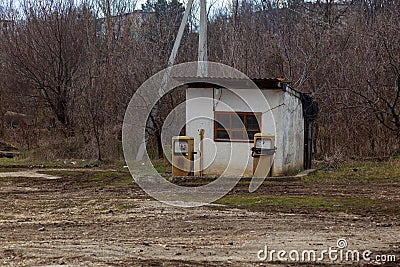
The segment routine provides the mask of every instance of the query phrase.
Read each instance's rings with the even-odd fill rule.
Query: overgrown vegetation
[[[357,162],[341,164],[335,168],[330,168],[320,167],[320,171],[312,175],[303,178],[304,182],[327,182],[337,180],[356,180],[360,182],[372,182],[377,179],[383,179],[400,180],[400,160],[394,158],[388,161],[380,162]]]

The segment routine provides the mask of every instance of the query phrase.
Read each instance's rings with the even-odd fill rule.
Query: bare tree
[[[75,82],[82,59],[83,52],[82,31],[82,25],[78,11],[72,2],[56,1],[47,1],[39,2],[26,0],[23,4],[23,10],[26,20],[22,23],[13,31],[9,31],[7,36],[6,51],[8,60],[17,71],[22,78],[30,81],[37,92],[37,97],[43,97],[60,123],[64,126],[67,134],[70,135],[74,133],[74,105],[77,92],[76,92]]]
[[[316,151],[320,157],[353,157],[389,154],[399,149],[400,51],[398,11],[400,7],[398,1],[388,0],[333,1],[329,0],[310,1],[300,0],[287,1],[271,0],[232,0],[230,7],[215,7],[209,14],[209,59],[236,67],[251,77],[285,77],[296,88],[315,97],[320,102],[320,115],[316,124]],[[80,143],[69,149],[73,154],[101,159],[116,157],[121,141],[116,135],[121,126],[127,104],[138,87],[147,79],[166,66],[176,33],[182,17],[183,7],[178,0],[148,0],[141,11],[132,11],[133,2],[118,0],[83,0],[78,7],[72,1],[50,0],[39,1],[27,0],[21,4],[19,15],[8,2],[2,14],[13,27],[2,28],[0,42],[0,118],[7,111],[29,114],[37,114],[37,118],[54,117],[69,138],[60,138],[53,142]],[[148,120],[147,136],[158,148],[155,156],[162,156],[160,133],[164,120],[170,111],[185,98],[183,91],[176,91],[162,98]],[[192,16],[175,62],[194,61],[197,57],[198,21]],[[52,123],[39,123],[35,125],[37,134],[43,132],[38,143],[49,145],[55,138],[49,138],[49,133],[56,134]],[[5,132],[6,137],[17,136],[16,132]]]

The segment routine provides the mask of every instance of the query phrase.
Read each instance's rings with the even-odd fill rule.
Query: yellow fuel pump
[[[275,136],[261,133],[254,134],[254,146],[251,150],[253,159],[253,177],[260,178],[264,178],[269,176],[270,172],[273,162],[274,155],[276,151],[275,142]]]
[[[194,154],[197,154],[194,151],[194,137],[182,136],[176,136],[172,138],[172,149],[173,147],[172,156],[172,172],[173,176],[193,176],[194,166]]]

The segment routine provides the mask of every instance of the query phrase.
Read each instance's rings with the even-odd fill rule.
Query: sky
[[[207,0],[207,8],[210,8],[211,5],[211,12],[216,8],[224,6],[228,6],[232,1],[233,0]],[[8,3],[13,3],[14,9],[18,10],[22,1],[23,0],[0,0],[0,6],[5,5],[3,6],[7,6],[10,4]],[[146,0],[125,0],[126,2],[130,1],[131,3],[137,1],[136,3],[135,10],[142,9],[142,4],[146,3]],[[186,8],[186,5],[188,0],[180,0],[178,1],[182,2]],[[201,0],[194,0],[194,5],[198,6],[200,1]],[[76,2],[80,2],[82,0],[74,0],[76,4]]]
[[[138,0],[137,4],[136,5],[136,9],[141,9],[142,5],[142,4],[146,3],[146,0]]]
[[[215,6],[222,6],[227,5],[230,0],[207,0],[207,3],[212,3],[214,7]],[[146,3],[146,0],[138,0],[136,5],[136,9],[141,9],[142,5],[142,4]],[[183,2],[186,7],[187,0],[180,0],[180,2]],[[199,0],[194,0],[194,3],[199,2]]]

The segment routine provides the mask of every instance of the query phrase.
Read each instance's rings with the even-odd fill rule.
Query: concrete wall
[[[275,135],[277,151],[271,175],[278,176],[302,167],[303,161],[303,123],[300,100],[280,90],[259,90],[239,89],[230,91],[223,88],[220,96],[213,94],[214,89],[196,88],[188,88],[187,93],[186,120],[186,135],[195,137],[195,151],[199,151],[199,129],[205,129],[205,139],[203,147],[204,174],[211,175],[221,175],[230,163],[229,172],[223,173],[226,175],[252,177],[253,161],[250,149],[254,143],[242,142],[214,142],[214,111],[262,112],[262,132]],[[199,170],[199,153],[195,157],[195,172]]]
[[[301,100],[287,92],[283,93],[283,102],[285,105],[282,114],[282,127],[280,130],[282,139],[280,143],[282,148],[282,154],[277,155],[277,159],[279,159],[279,163],[274,169],[276,175],[287,175],[296,171],[296,170],[303,169],[304,157],[304,120]]]

